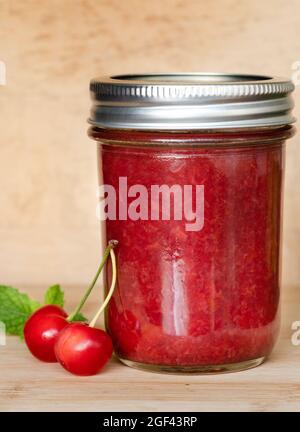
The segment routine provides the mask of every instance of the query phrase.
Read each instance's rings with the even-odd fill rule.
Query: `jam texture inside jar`
[[[101,183],[107,186],[102,199],[106,200],[111,190],[114,203],[105,202],[104,215],[107,239],[117,239],[118,283],[106,315],[106,326],[113,339],[116,355],[127,365],[147,370],[173,372],[219,372],[239,370],[258,365],[268,357],[275,343],[279,328],[280,270],[280,243],[285,141],[293,133],[290,101],[291,83],[265,77],[200,75],[118,77],[107,80],[93,80],[91,87],[95,103],[91,118],[90,136],[98,142],[98,158]],[[282,110],[282,102],[286,105],[285,116]],[[112,277],[108,267],[107,278]]]

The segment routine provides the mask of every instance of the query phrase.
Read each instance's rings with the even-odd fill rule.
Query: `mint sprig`
[[[88,321],[86,317],[84,316],[79,312],[77,313],[76,313],[70,321],[71,322],[86,322]]]
[[[46,292],[45,297],[44,303],[47,304],[57,305],[61,307],[65,306],[64,305],[64,293],[61,288],[60,285],[56,284],[57,285],[50,286]]]
[[[4,323],[6,327],[7,334],[12,335],[17,335],[23,338],[23,331],[24,325],[29,316],[37,309],[41,306],[37,301],[30,299],[28,295],[20,292],[15,288],[8,286],[0,285],[0,321]]]
[[[6,333],[9,335],[16,335],[23,339],[23,334],[24,326],[27,320],[33,312],[43,305],[31,298],[26,294],[21,292],[17,289],[6,285],[0,285],[0,322],[4,322],[6,329]],[[53,285],[48,288],[45,294],[44,305],[51,304],[63,307],[64,305],[64,293],[59,285]],[[72,317],[72,321],[88,321],[82,314],[78,313]]]

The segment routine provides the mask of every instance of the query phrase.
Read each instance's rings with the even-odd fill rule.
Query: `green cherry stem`
[[[94,327],[99,317],[109,302],[113,294],[116,283],[117,275],[116,264],[116,260],[115,255],[113,249],[110,250],[110,254],[112,265],[112,279],[110,288],[108,293],[103,303],[99,309],[95,316],[92,320],[89,325],[90,327]]]
[[[86,301],[95,285],[100,274],[106,262],[108,257],[113,249],[113,248],[117,246],[118,242],[117,240],[110,240],[105,250],[100,264],[96,274],[93,280],[89,286],[86,292],[76,309],[68,316],[67,321],[71,322],[74,318],[81,310]]]

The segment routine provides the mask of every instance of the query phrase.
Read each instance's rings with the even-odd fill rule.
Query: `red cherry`
[[[66,318],[68,315],[63,308],[57,305],[46,305],[36,310],[30,317],[31,318],[38,316],[44,315],[48,315],[53,314],[62,316]]]
[[[64,368],[73,374],[85,376],[97,374],[109,360],[112,355],[113,350],[112,341],[108,334],[104,331],[96,328],[90,327],[86,324],[80,323],[71,323],[59,334],[55,346],[55,352],[57,359]]]
[[[24,337],[28,348],[33,355],[40,360],[46,362],[57,362],[54,350],[54,345],[58,334],[64,327],[68,325],[66,318],[67,315],[63,309],[54,305],[48,305],[36,311],[27,321],[24,328]]]

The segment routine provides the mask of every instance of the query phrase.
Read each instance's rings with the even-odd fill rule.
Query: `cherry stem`
[[[116,265],[116,258],[113,249],[111,249],[110,252],[110,256],[112,264],[112,279],[110,288],[108,293],[103,303],[99,309],[95,316],[92,320],[89,325],[90,327],[94,327],[99,317],[109,302],[113,294],[115,288],[117,276]]]
[[[100,264],[96,274],[93,280],[89,286],[86,292],[76,309],[68,316],[67,321],[71,322],[81,310],[86,301],[95,285],[100,274],[106,262],[108,257],[113,249],[113,248],[117,246],[118,242],[117,240],[110,240],[105,250]]]

